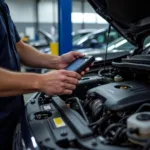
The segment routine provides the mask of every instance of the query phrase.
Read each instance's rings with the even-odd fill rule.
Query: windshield
[[[78,37],[79,38],[74,38],[73,36],[73,45],[79,45],[77,44],[81,41],[84,41],[88,39],[88,35],[90,34],[86,34],[86,35]]]
[[[126,50],[124,51],[128,50],[126,51],[134,50],[136,47],[131,44],[131,43],[124,39],[124,40],[121,41],[120,44],[119,43],[117,44],[115,45],[114,49],[117,50]],[[144,48],[146,48],[150,46],[150,36],[149,36],[145,39],[144,44]],[[119,46],[117,45],[119,44]]]
[[[90,33],[91,32],[87,32],[85,33],[78,33],[74,35],[73,36],[73,42],[74,42],[86,35]]]
[[[116,45],[115,48],[116,50],[134,50],[134,49],[137,48],[130,43],[127,40],[124,40],[120,43],[121,45],[118,46],[116,43]],[[119,43],[118,43],[119,44]]]
[[[109,38],[110,38],[108,47],[108,51],[116,50],[119,51],[120,49],[120,51],[124,50],[122,51],[128,51],[133,50],[137,47],[134,46],[124,38],[117,32],[114,30],[113,29],[110,33]],[[106,48],[107,38],[108,38],[108,34],[107,30],[102,30],[104,31],[97,31],[97,33],[91,33],[84,36],[74,41],[73,42],[74,45],[80,45],[82,43],[83,46],[90,47],[89,44],[90,46],[91,39],[95,39],[99,42],[97,43],[103,44],[103,48],[102,46],[101,50]]]
[[[132,50],[136,48],[136,47],[132,45],[132,44],[127,41],[125,41],[127,42],[122,45],[116,48],[117,50],[121,49],[122,50]]]
[[[91,39],[94,39],[95,35],[103,34],[105,31],[105,29],[100,29],[102,30],[98,30],[85,35],[80,38],[79,38],[74,41],[73,40],[73,45],[79,45],[85,43],[83,42],[88,43],[86,42],[90,40],[91,42]]]
[[[93,46],[92,41],[95,41],[97,44],[94,44],[98,46],[99,44],[100,48],[103,44],[103,47],[107,42],[108,33],[107,29],[100,29],[102,30],[98,30],[92,33],[86,35],[82,37],[77,39],[78,40],[73,41],[73,44],[74,46],[79,45],[83,47],[91,47],[92,44]],[[110,38],[109,37],[109,42],[110,42],[114,41],[120,37],[120,35],[117,31],[113,30],[112,29],[109,36]]]
[[[128,51],[133,50],[137,47],[134,46],[125,39],[122,37],[113,42],[109,44],[108,49],[108,51],[117,50],[123,50]]]

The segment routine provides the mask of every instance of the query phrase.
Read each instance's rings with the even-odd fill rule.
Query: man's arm
[[[31,67],[45,68],[54,69],[59,69],[60,57],[58,56],[54,56],[42,53],[38,51],[38,50],[31,46],[21,41],[20,41],[16,44],[17,50],[18,52],[20,57],[23,64]]]
[[[21,95],[19,94],[34,92],[39,90],[37,85],[39,77],[39,75],[38,74],[26,73],[19,73],[13,72],[0,68],[0,97],[3,96],[8,96]]]
[[[78,79],[82,78],[77,73],[69,71],[61,70],[49,72],[50,73],[39,75],[41,74],[27,73],[19,73],[10,71],[0,68],[0,97],[11,96],[20,95],[26,93],[34,92],[38,92],[39,91],[44,92],[49,95],[50,95],[71,94],[74,89],[76,88],[76,84],[78,83]]]

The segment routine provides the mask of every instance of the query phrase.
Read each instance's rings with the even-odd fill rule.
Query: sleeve
[[[15,36],[16,42],[17,44],[21,39],[21,38],[18,33],[18,32],[14,23],[13,22]]]
[[[14,30],[15,37],[16,43],[20,41],[21,39],[21,38],[18,33],[17,29],[13,21],[12,22],[12,18],[11,21],[11,22],[13,26]],[[5,3],[4,3],[7,11],[10,17],[11,19],[10,13],[10,11],[8,5]]]

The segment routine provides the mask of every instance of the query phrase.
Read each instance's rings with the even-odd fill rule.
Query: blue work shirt
[[[16,43],[20,41],[20,38],[17,31],[15,26],[11,18],[9,10],[7,4],[3,1],[5,0],[0,0],[0,47],[0,67],[5,68],[12,71],[20,71],[20,61],[19,56],[17,52],[16,45]],[[0,97],[0,150],[3,146],[3,149],[10,149],[10,147],[6,147],[12,142],[12,136],[16,125],[24,106],[22,94],[18,96],[8,97]]]

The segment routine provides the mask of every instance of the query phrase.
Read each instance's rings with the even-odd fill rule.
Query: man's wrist
[[[62,69],[60,68],[61,60],[61,56],[56,56],[55,60],[56,58],[56,64],[54,69]]]
[[[61,57],[62,56],[55,56],[46,54],[45,57],[46,63],[45,68],[54,69],[60,69]]]
[[[33,81],[31,86],[33,90],[38,91],[36,92],[41,91],[41,87],[42,75],[40,74],[34,74],[34,76],[30,78],[34,79],[31,81]]]

